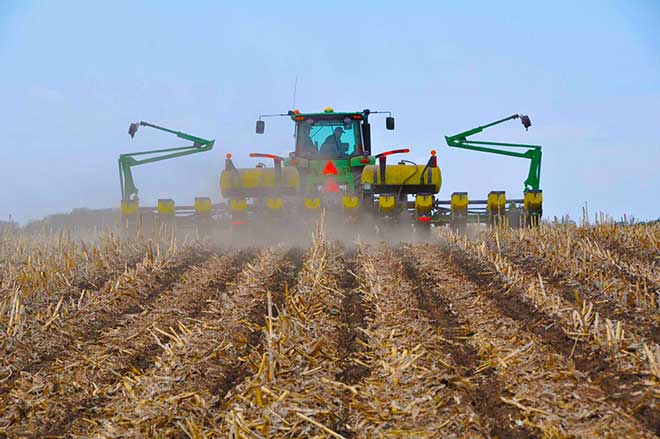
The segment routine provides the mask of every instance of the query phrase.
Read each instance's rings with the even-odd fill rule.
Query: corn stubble
[[[660,225],[617,225],[605,222],[594,225],[545,225],[533,230],[483,229],[465,236],[437,228],[428,243],[344,245],[326,237],[321,222],[311,244],[297,253],[285,244],[269,244],[245,250],[218,243],[158,238],[129,241],[110,235],[82,241],[63,234],[2,236],[0,252],[0,435],[11,437],[66,437],[315,438],[654,437],[660,433],[660,316]]]

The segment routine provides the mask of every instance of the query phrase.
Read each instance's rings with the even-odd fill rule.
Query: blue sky
[[[528,163],[522,160],[451,149],[444,145],[444,137],[514,113],[529,113],[534,126],[526,133],[517,121],[502,125],[480,136],[485,140],[517,141],[544,145],[541,181],[546,216],[569,214],[578,218],[585,201],[592,212],[602,211],[617,217],[627,213],[642,219],[660,218],[660,12],[658,1],[454,2],[233,2],[117,1],[109,2],[0,0],[0,166],[6,183],[0,186],[0,218],[25,221],[83,206],[94,208],[118,206],[120,196],[116,160],[118,153],[185,143],[145,128],[132,141],[126,132],[130,121],[145,120],[216,140],[216,148],[208,153],[134,169],[143,205],[161,198],[173,198],[180,204],[190,203],[194,196],[208,195],[219,201],[218,178],[226,152],[231,152],[239,165],[254,165],[247,153],[255,151],[285,154],[292,149],[292,131],[289,120],[268,119],[266,136],[254,135],[254,121],[259,114],[291,110],[294,80],[298,78],[296,108],[314,112],[331,105],[337,110],[391,110],[398,119],[395,132],[384,131],[384,120],[373,118],[374,150],[411,147],[410,159],[423,161],[431,148],[436,148],[443,174],[442,198],[454,191],[469,191],[472,198],[481,198],[491,190],[506,190],[509,197],[520,197]]]

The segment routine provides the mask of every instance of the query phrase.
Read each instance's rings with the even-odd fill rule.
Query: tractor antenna
[[[292,109],[294,109],[296,108],[296,104],[297,90],[298,76],[296,76],[294,82],[293,92],[293,96]]]

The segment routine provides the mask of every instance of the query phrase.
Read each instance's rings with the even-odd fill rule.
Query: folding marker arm
[[[515,114],[510,116],[482,126],[451,136],[445,136],[446,141],[449,146],[458,148],[507,156],[521,158],[525,158],[530,160],[530,166],[527,178],[524,182],[525,191],[532,190],[539,190],[540,182],[540,173],[542,153],[540,145],[535,145],[482,141],[467,140],[467,137],[481,132],[485,129],[510,120],[520,118],[524,127],[528,129],[531,124],[529,117]],[[524,152],[511,151],[503,148],[529,148]]]
[[[123,202],[137,198],[138,190],[134,182],[131,167],[155,162],[184,156],[203,152],[211,150],[214,145],[214,140],[209,140],[141,121],[138,123],[132,123],[129,128],[129,135],[134,136],[140,126],[145,126],[173,134],[182,139],[192,141],[194,145],[122,154],[118,158],[121,192]],[[135,158],[138,156],[147,156],[143,158]]]

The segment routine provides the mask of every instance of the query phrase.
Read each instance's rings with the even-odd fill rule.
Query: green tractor
[[[280,227],[294,234],[317,223],[320,213],[325,211],[326,223],[330,225],[349,225],[344,230],[355,232],[384,231],[391,227],[418,232],[428,232],[433,225],[446,225],[460,229],[471,223],[506,224],[516,227],[537,224],[542,214],[542,194],[540,187],[541,146],[480,141],[468,139],[489,127],[514,119],[520,118],[526,130],[532,124],[527,116],[515,115],[445,138],[450,147],[530,159],[530,170],[524,184],[524,198],[507,200],[504,191],[491,191],[486,199],[471,200],[466,192],[453,192],[449,201],[435,198],[441,189],[442,179],[435,151],[431,150],[428,159],[419,164],[399,156],[410,151],[404,148],[375,153],[372,149],[370,115],[386,113],[386,129],[393,130],[396,122],[390,113],[366,110],[355,112],[337,112],[328,107],[321,113],[305,113],[295,110],[282,114],[261,115],[256,125],[256,133],[264,134],[266,117],[288,117],[295,124],[295,149],[286,157],[266,153],[250,152],[249,157],[260,160],[253,168],[237,168],[228,153],[220,177],[220,187],[225,203],[212,204],[209,197],[197,197],[193,206],[177,206],[172,199],[160,199],[156,207],[140,207],[130,167],[207,151],[213,148],[214,141],[205,139],[144,122],[132,124],[128,132],[133,137],[139,126],[146,126],[173,134],[185,140],[192,141],[192,145],[120,155],[119,162],[123,218],[129,222],[143,215],[152,215],[162,223],[172,224],[181,220],[204,225],[205,230],[219,226],[227,226],[245,236],[255,236],[262,232],[276,233]],[[395,157],[401,157],[395,164],[387,161]]]
[[[287,116],[295,123],[295,150],[286,157],[252,152],[251,157],[273,159],[273,168],[260,163],[254,168],[236,169],[229,154],[221,178],[221,193],[228,201],[228,209],[233,226],[241,226],[265,218],[269,225],[280,220],[284,224],[292,224],[291,218],[313,219],[324,209],[330,223],[350,224],[354,227],[389,224],[414,224],[417,229],[429,230],[432,220],[434,197],[440,190],[441,176],[434,153],[425,164],[420,165],[404,160],[396,164],[387,164],[388,157],[397,154],[408,153],[409,149],[398,149],[374,154],[372,150],[370,114],[387,113],[386,126],[388,130],[394,129],[395,121],[389,112],[374,112],[367,109],[359,112],[334,112],[330,107],[319,113],[302,113],[296,110],[283,114],[260,116],[255,131],[261,135],[265,129],[264,117]]]
[[[295,218],[314,218],[314,214],[324,210],[332,223],[346,223],[368,228],[387,228],[388,223],[420,231],[428,231],[432,225],[449,225],[459,228],[470,222],[509,223],[516,226],[538,222],[541,214],[542,195],[539,186],[541,155],[540,146],[467,140],[468,136],[476,134],[491,126],[520,117],[526,129],[532,124],[528,117],[516,115],[446,138],[449,146],[530,159],[531,165],[523,199],[507,200],[503,191],[492,191],[485,200],[469,200],[465,192],[454,192],[449,200],[437,200],[436,196],[440,190],[442,181],[435,150],[423,164],[401,159],[396,163],[387,163],[390,156],[407,153],[409,149],[398,149],[376,153],[372,151],[370,115],[386,112],[386,129],[393,130],[396,123],[390,112],[363,111],[357,112],[336,112],[330,107],[319,113],[302,113],[295,109],[283,114],[261,115],[256,125],[256,133],[264,134],[266,117],[288,117],[295,123],[295,150],[286,157],[261,153],[251,153],[249,157],[273,160],[273,167],[261,162],[254,168],[237,169],[228,153],[220,181],[222,195],[227,201],[227,212],[234,227],[257,224],[257,230],[280,222],[297,228]],[[526,152],[511,151],[507,149],[526,147]]]

